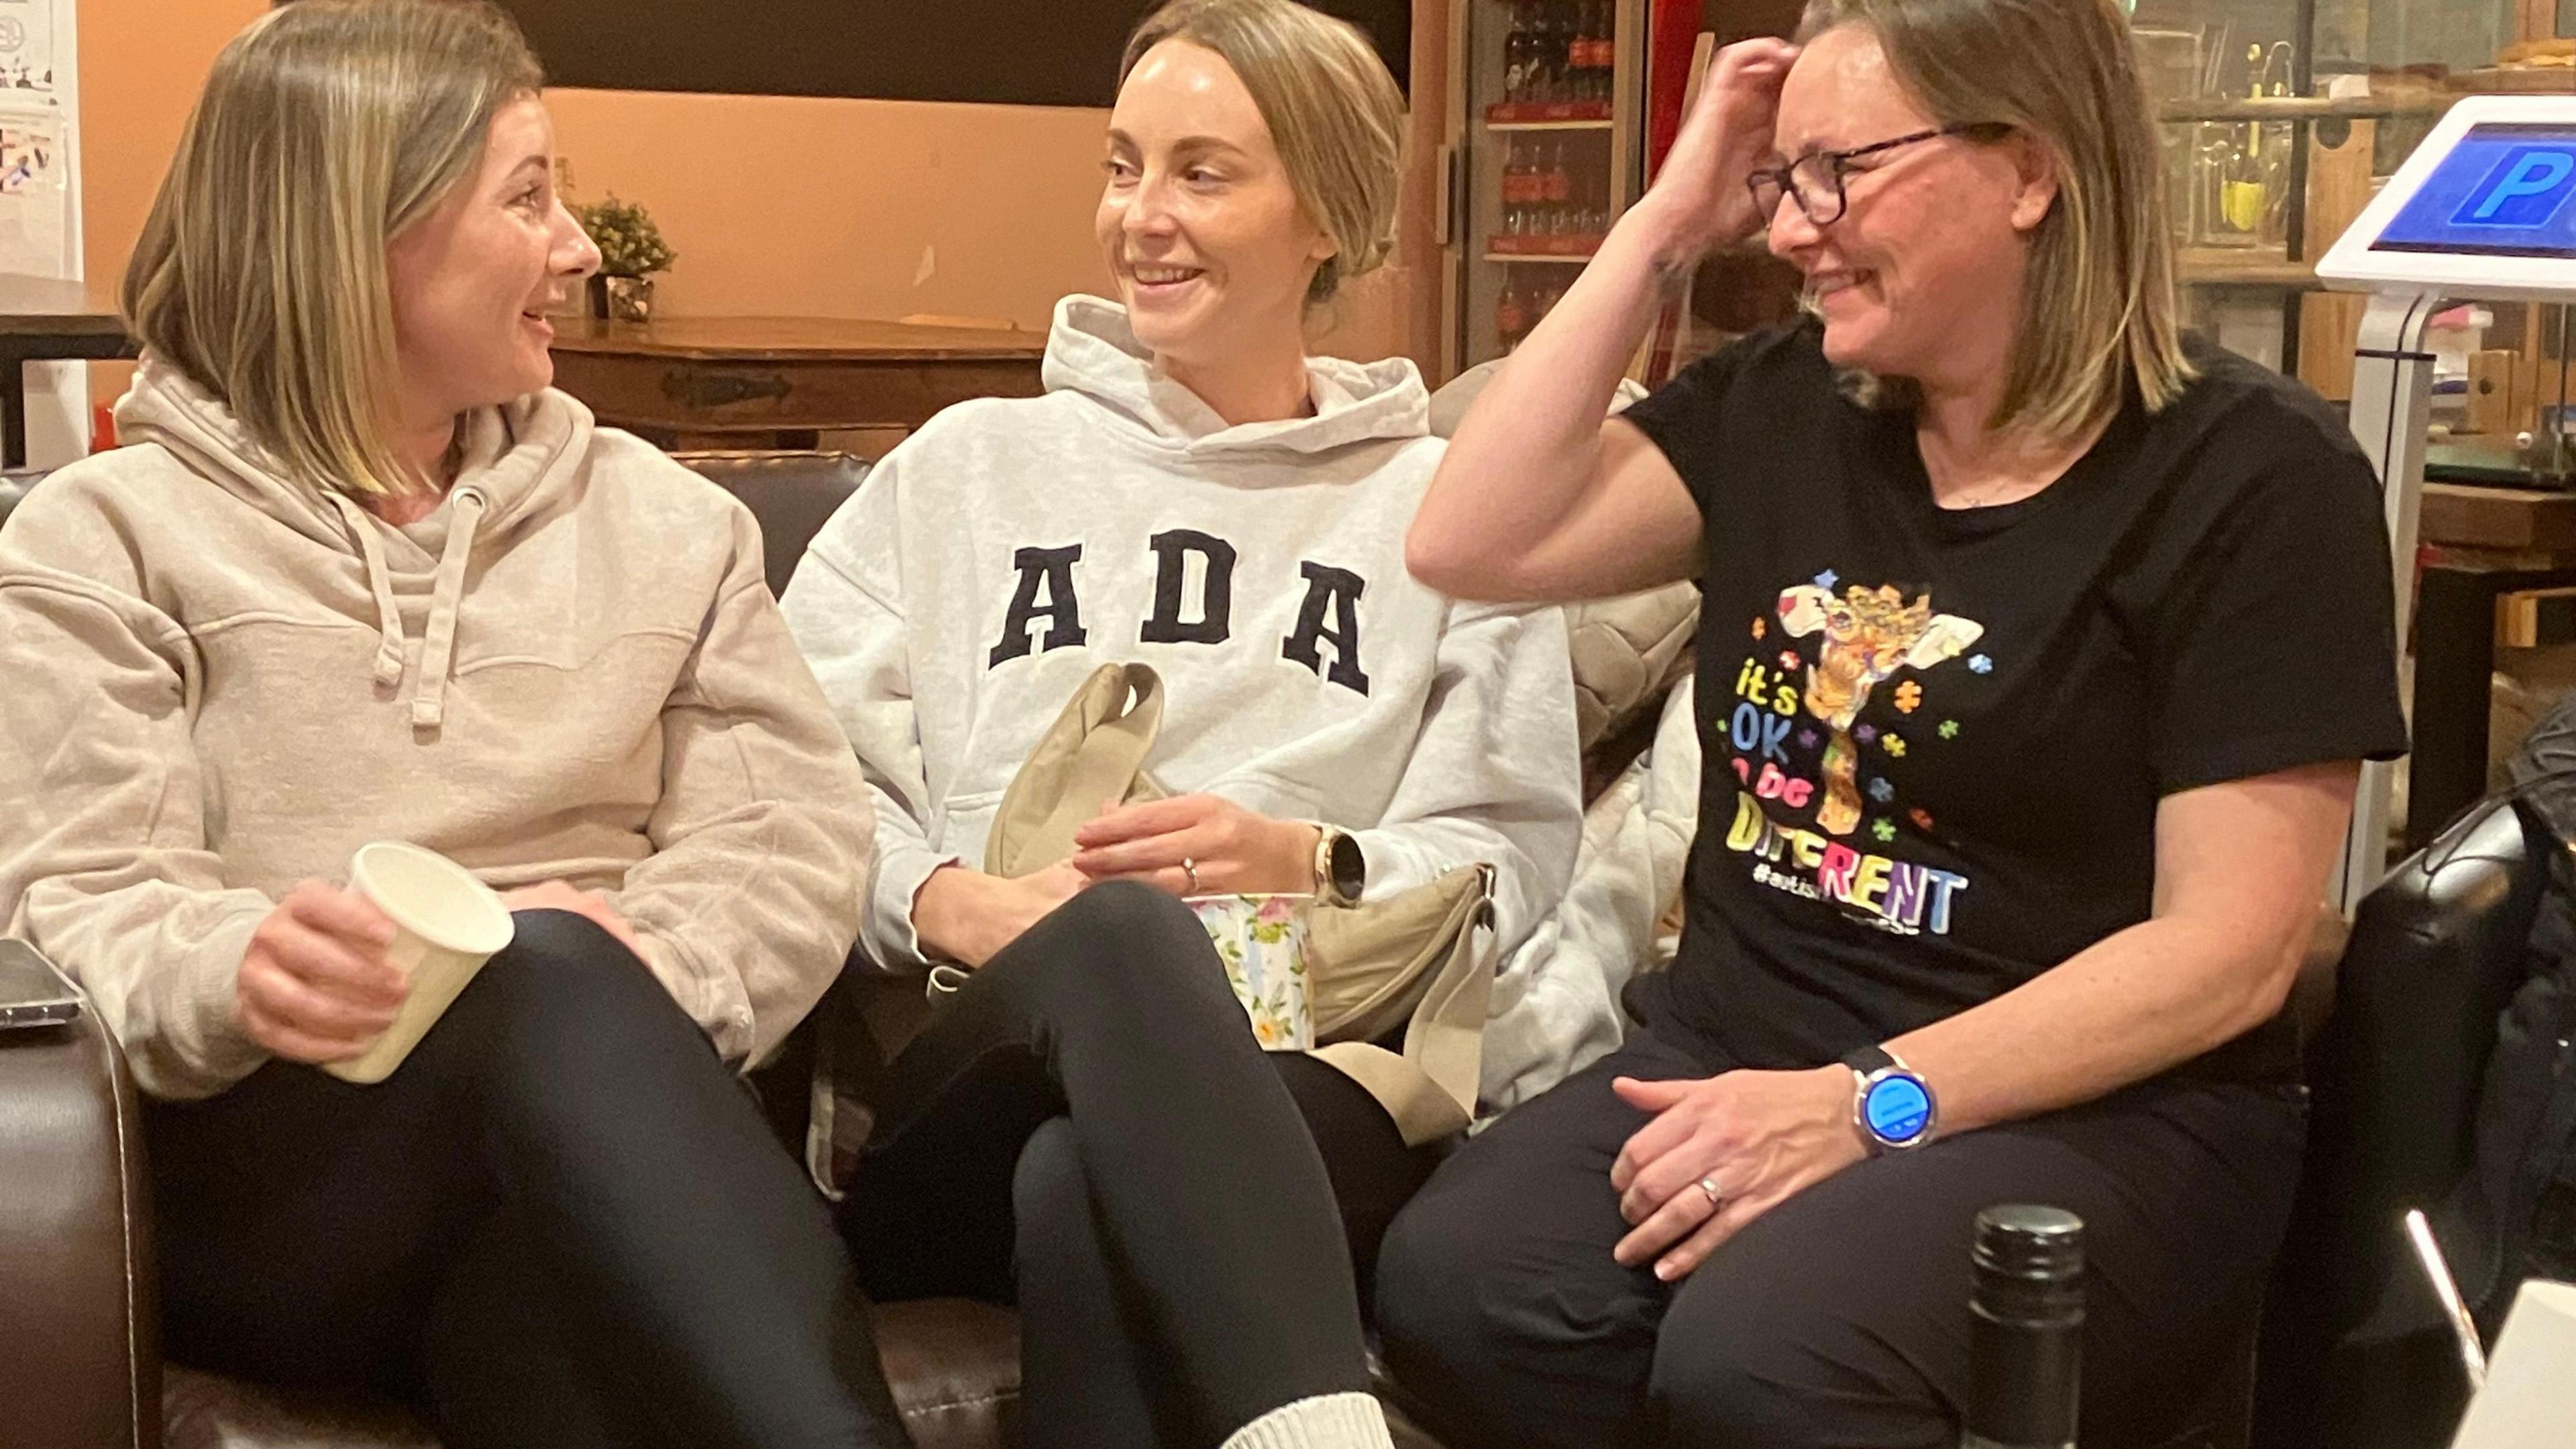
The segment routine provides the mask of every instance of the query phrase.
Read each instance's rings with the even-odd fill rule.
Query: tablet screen
[[[2431,252],[2576,260],[2576,123],[2551,122],[2474,124],[2440,162],[2372,244],[2375,251]]]

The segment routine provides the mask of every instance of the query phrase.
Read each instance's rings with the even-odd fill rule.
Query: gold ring
[[[1189,891],[1196,895],[1200,890],[1200,880],[1193,858],[1185,856],[1181,864],[1187,878]]]

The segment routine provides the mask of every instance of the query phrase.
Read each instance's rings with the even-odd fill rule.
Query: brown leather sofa
[[[159,1357],[148,1196],[142,1175],[135,1091],[116,1046],[94,1017],[62,1029],[0,1033],[0,1447],[20,1449],[435,1449],[435,1440],[418,1421],[386,1402],[272,1389],[164,1363]],[[881,1305],[874,1314],[881,1357],[898,1406],[919,1449],[1000,1449],[1015,1438],[1019,1366],[1017,1318],[1006,1309],[963,1299]],[[808,539],[864,478],[868,464],[846,453],[684,453],[681,460],[738,495],[761,519],[770,587],[783,591]],[[39,474],[0,475],[0,525]],[[1397,1441],[1408,1449],[1439,1449],[1429,1438],[1404,1425]],[[792,1082],[772,1081],[769,1096],[802,1102]]]
[[[117,1049],[93,1018],[59,1030],[0,1032],[0,1449],[436,1449],[419,1422],[386,1403],[278,1391],[162,1363],[158,1350],[148,1199],[143,1192],[134,1090]],[[1013,1441],[1018,1404],[1018,1324],[1008,1310],[960,1299],[884,1305],[875,1312],[880,1352],[897,1402],[920,1449],[999,1449]],[[681,454],[683,461],[741,497],[762,520],[770,586],[783,591],[807,540],[865,475],[867,464],[844,453]],[[2303,976],[2299,1002],[2306,1025],[2329,1005],[2341,924],[2328,918]],[[2202,1423],[2218,1425],[2173,1442],[2226,1449],[2242,1444],[2244,1382],[2223,1386]],[[1605,779],[1642,745],[1654,712],[1644,710],[1645,730],[1607,726],[1586,774]],[[1382,1384],[1400,1449],[1440,1449],[1405,1417],[1390,1387]],[[0,524],[31,480],[0,475]],[[883,1021],[894,1000],[826,1004]],[[792,1080],[767,1083],[772,1098],[794,1098]]]

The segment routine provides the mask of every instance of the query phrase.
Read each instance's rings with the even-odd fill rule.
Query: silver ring
[[[1722,1196],[1712,1177],[1701,1178],[1696,1185],[1706,1196],[1713,1209],[1722,1205]]]
[[[1198,872],[1193,858],[1185,856],[1181,864],[1187,878],[1189,891],[1194,895],[1200,892],[1200,882]]]

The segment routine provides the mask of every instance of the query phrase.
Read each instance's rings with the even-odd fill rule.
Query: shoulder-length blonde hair
[[[2126,20],[2115,0],[1810,0],[1799,31],[1803,40],[1844,24],[1860,24],[1874,33],[1898,82],[1938,123],[2002,123],[2040,147],[2055,168],[2059,192],[2050,211],[2031,236],[2019,327],[1994,425],[2061,439],[2082,436],[2114,414],[2132,383],[2151,412],[2172,402],[2195,375],[2182,350],[2174,265],[2160,155]]]
[[[1355,26],[1288,0],[1172,0],[1143,20],[1127,42],[1119,73],[1120,85],[1154,46],[1175,38],[1204,48],[1224,59],[1242,81],[1267,126],[1299,204],[1335,244],[1336,254],[1322,263],[1308,289],[1309,306],[1329,301],[1344,282],[1381,266],[1394,248],[1405,125],[1404,97],[1369,41]]]
[[[511,19],[482,0],[297,0],[257,19],[220,52],[154,203],[123,282],[122,310],[141,344],[219,398],[293,479],[359,494],[402,493],[421,484],[398,454],[397,353],[387,271],[387,244],[436,206],[478,164],[495,111],[542,88],[543,72]]]

